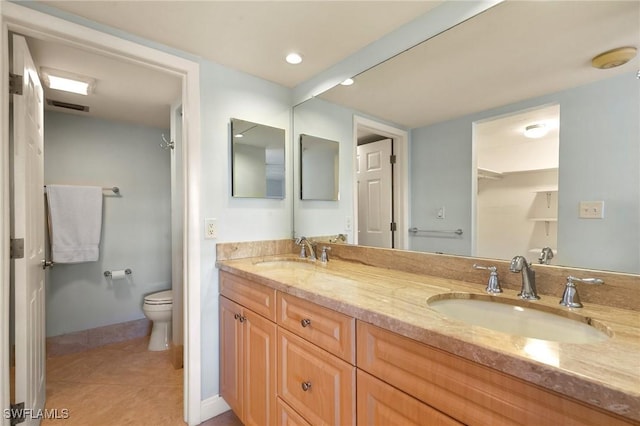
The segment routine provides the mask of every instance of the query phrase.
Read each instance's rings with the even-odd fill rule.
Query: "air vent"
[[[85,112],[89,112],[89,106],[64,102],[50,99],[47,99],[47,104],[51,106],[68,109],[78,111]]]

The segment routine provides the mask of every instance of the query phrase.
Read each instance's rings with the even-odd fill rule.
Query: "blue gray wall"
[[[411,250],[448,252],[454,254],[470,255],[472,251],[472,224],[472,195],[475,187],[472,181],[472,136],[473,122],[547,104],[560,104],[560,140],[558,246],[557,264],[630,272],[640,272],[640,161],[640,84],[634,73],[628,73],[610,79],[452,120],[413,130],[411,148],[411,221],[425,227],[462,228],[466,231],[461,239],[412,238]],[[605,217],[601,220],[578,219],[578,202],[605,200]],[[447,217],[436,224],[432,212],[443,204],[447,206]]]
[[[78,264],[58,264],[51,269],[47,278],[46,320],[47,336],[51,336],[143,318],[142,305],[144,294],[171,288],[170,169],[170,153],[158,147],[162,133],[170,134],[165,130],[56,112],[45,112],[45,183],[108,186],[119,186],[122,196],[114,196],[109,190],[103,193],[103,221],[99,261]],[[134,273],[125,280],[112,281],[103,276],[104,270],[121,270],[130,267]]]

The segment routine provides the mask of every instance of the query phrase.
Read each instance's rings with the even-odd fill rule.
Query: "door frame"
[[[0,119],[3,127],[0,136],[0,160],[3,171],[0,175],[0,186],[3,195],[0,199],[2,219],[0,226],[0,317],[4,325],[0,331],[0,369],[2,377],[9,377],[9,302],[10,268],[9,249],[10,227],[9,132],[8,51],[8,32],[13,31],[99,52],[127,61],[154,68],[174,74],[182,80],[183,126],[182,130],[184,183],[183,207],[184,221],[183,255],[184,265],[183,287],[185,296],[184,312],[184,419],[190,425],[200,424],[201,420],[201,331],[200,276],[201,251],[199,221],[200,203],[200,180],[201,172],[200,157],[201,141],[199,63],[155,49],[12,3],[0,2],[0,16],[1,66],[3,79],[1,85]],[[9,407],[10,400],[8,380],[0,388],[0,400],[3,410]],[[2,416],[2,425],[8,425],[9,421]]]
[[[352,173],[353,191],[353,243],[358,245],[358,186],[356,170],[357,154],[358,130],[363,129],[393,139],[396,161],[393,172],[394,216],[397,226],[395,248],[408,250],[408,225],[409,221],[408,214],[409,210],[408,199],[408,168],[409,134],[407,130],[391,126],[362,116],[354,115],[353,122],[353,149],[352,153],[353,165]]]

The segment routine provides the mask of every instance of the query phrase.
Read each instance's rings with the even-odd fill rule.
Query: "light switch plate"
[[[600,219],[604,218],[604,201],[583,201],[579,203],[579,218],[592,219]]]

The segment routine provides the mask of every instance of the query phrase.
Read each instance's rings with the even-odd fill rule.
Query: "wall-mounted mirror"
[[[232,197],[249,198],[264,198],[283,199],[285,195],[285,130],[243,120],[232,118],[230,127],[232,166]]]
[[[300,198],[303,200],[317,200],[334,201],[339,199],[339,142],[305,134],[300,134]]]
[[[341,142],[341,187],[355,188],[356,142],[377,132],[359,127],[354,117],[364,117],[409,134],[408,141],[397,147],[406,154],[398,156],[396,181],[407,180],[395,194],[394,211],[404,207],[407,224],[397,231],[404,234],[406,242],[395,247],[421,251],[477,256],[479,251],[478,195],[490,180],[478,162],[477,127],[494,120],[552,107],[558,110],[556,134],[557,166],[527,166],[556,180],[532,185],[526,198],[533,205],[515,208],[511,196],[484,212],[504,215],[511,210],[522,210],[539,223],[531,225],[541,237],[556,236],[555,255],[550,264],[635,273],[640,273],[640,83],[637,77],[640,61],[638,56],[617,68],[597,69],[591,66],[591,57],[622,45],[640,48],[640,2],[619,1],[530,2],[506,1],[355,77],[353,86],[338,86],[294,108],[295,133],[306,132],[313,123],[322,123],[322,129]],[[344,191],[335,211],[295,207],[295,233],[302,235],[329,235],[347,232],[350,242],[358,241],[356,190]],[[539,253],[530,252],[544,241],[531,236],[516,239],[523,244],[510,247],[514,230],[502,228],[491,231],[492,244],[500,247],[485,256],[507,259],[519,254],[536,263]],[[582,218],[581,202],[602,201],[606,209],[602,219]],[[524,117],[499,131],[520,136],[534,122]],[[535,157],[549,149],[532,138],[520,158]],[[541,216],[536,209],[552,209],[554,216]],[[524,171],[509,170],[503,173],[516,175]],[[389,137],[390,131],[381,130],[379,136]],[[427,232],[408,232],[414,227]]]

